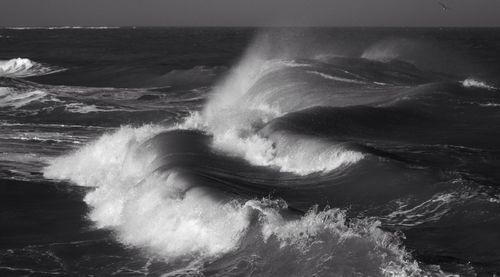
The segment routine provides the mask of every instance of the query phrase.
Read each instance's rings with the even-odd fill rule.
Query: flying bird
[[[438,4],[439,5],[440,5],[443,11],[447,11],[452,9],[446,5],[445,4],[441,2],[437,2]]]

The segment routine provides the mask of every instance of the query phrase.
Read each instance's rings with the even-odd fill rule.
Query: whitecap
[[[470,88],[481,88],[491,90],[499,90],[495,87],[490,85],[483,81],[478,80],[473,78],[468,78],[464,80],[460,83],[465,87]]]
[[[9,77],[20,78],[25,77],[45,75],[62,71],[65,69],[47,66],[33,61],[29,59],[25,58],[14,58],[16,59],[4,60],[0,60],[0,77]]]

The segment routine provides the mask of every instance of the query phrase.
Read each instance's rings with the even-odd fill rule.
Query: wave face
[[[499,267],[497,256],[490,251],[500,247],[493,239],[500,229],[498,151],[500,134],[498,81],[485,71],[469,72],[452,59],[447,42],[422,41],[427,31],[438,41],[447,34],[445,41],[467,41],[455,31],[415,30],[416,35],[406,38],[407,31],[381,30],[317,30],[289,29],[260,32],[236,64],[228,68],[244,30],[136,30],[123,28],[116,30],[79,30],[77,40],[93,38],[99,42],[70,61],[45,59],[70,69],[61,73],[25,79],[23,75],[0,77],[0,162],[2,179],[54,182],[65,189],[77,191],[88,209],[81,208],[87,220],[78,231],[88,237],[68,245],[35,243],[31,247],[0,252],[7,257],[37,250],[58,269],[43,272],[69,273],[67,268],[59,267],[68,247],[85,257],[78,260],[80,268],[99,260],[88,274],[135,274],[173,276],[443,276],[454,274],[469,276],[494,273]],[[10,30],[13,38],[35,32],[69,35],[69,30]],[[118,45],[130,45],[130,50],[120,48],[105,55],[92,52],[96,49],[112,49]],[[113,35],[112,43],[103,41],[103,31]],[[166,43],[166,50],[157,46],[156,42]],[[186,46],[193,53],[183,55]],[[129,42],[147,41],[138,45]]]
[[[15,77],[15,78],[36,76],[45,75],[57,72],[64,70],[43,65],[25,58],[17,58],[13,59],[0,61],[0,77]]]

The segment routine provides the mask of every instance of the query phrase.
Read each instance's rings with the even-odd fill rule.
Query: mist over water
[[[191,29],[194,48],[183,50],[193,63],[177,69],[167,69],[180,55],[165,55],[163,63],[153,63],[151,57],[135,57],[136,69],[113,56],[102,58],[109,63],[89,62],[89,66],[79,64],[80,56],[61,63],[40,56],[44,66],[65,70],[33,72],[32,59],[8,60],[0,84],[0,111],[6,132],[1,139],[13,146],[23,143],[29,150],[11,150],[1,158],[6,169],[1,177],[8,180],[67,182],[66,186],[83,186],[82,198],[88,208],[88,220],[96,231],[111,230],[111,239],[126,249],[138,249],[140,253],[118,255],[134,262],[121,262],[117,268],[88,270],[93,273],[134,271],[153,275],[316,276],[434,276],[488,274],[499,270],[495,252],[500,246],[490,240],[500,228],[498,179],[498,129],[494,127],[498,118],[498,79],[493,78],[496,69],[484,62],[496,44],[489,40],[498,30],[411,30],[412,34],[395,29],[273,29],[257,33],[246,29]],[[184,41],[181,30],[149,29],[143,30],[77,30],[105,45],[133,36],[166,37],[171,51]],[[41,30],[8,30],[14,36],[30,35]],[[245,49],[230,42],[235,38],[252,41]],[[453,53],[443,36],[461,46]],[[2,268],[16,273],[21,267],[6,263]],[[480,45],[472,49],[465,41],[472,36]],[[201,58],[195,42],[206,41]],[[96,31],[114,35],[108,43]],[[11,256],[26,248],[20,248],[2,253]],[[98,85],[102,76],[108,77],[104,87]],[[63,267],[54,267],[51,272],[65,272]],[[57,30],[62,36],[71,36],[67,30]],[[132,53],[116,52],[124,58]],[[234,53],[230,58],[221,53]]]

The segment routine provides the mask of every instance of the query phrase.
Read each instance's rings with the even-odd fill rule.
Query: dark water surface
[[[500,273],[500,29],[315,28],[311,29],[195,28],[140,28],[84,29],[0,29],[0,276],[94,275],[239,276],[490,276]]]

